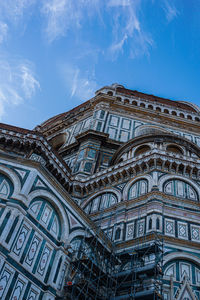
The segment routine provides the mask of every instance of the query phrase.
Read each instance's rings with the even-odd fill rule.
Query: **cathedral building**
[[[128,89],[118,83],[102,88],[95,93],[94,97],[68,112],[53,117],[32,130],[24,129],[0,123],[0,299],[25,300],[104,300],[123,300],[127,299],[148,300],[200,300],[200,113],[200,108],[190,102],[170,100]]]

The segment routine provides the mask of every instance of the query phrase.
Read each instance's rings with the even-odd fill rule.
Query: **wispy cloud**
[[[94,17],[100,21],[100,24],[105,26],[105,30],[108,30],[107,26],[112,26],[108,29],[112,31],[112,42],[108,48],[109,55],[112,59],[116,58],[123,50],[127,43],[130,43],[129,48],[131,49],[130,54],[132,58],[137,55],[148,53],[153,43],[153,41],[149,34],[144,32],[139,15],[141,8],[141,1],[139,0],[94,0],[82,0],[78,1],[70,0],[50,0],[45,2],[42,8],[42,12],[47,22],[45,31],[47,35],[49,42],[53,42],[56,39],[65,36],[69,30],[79,30],[83,25],[84,21],[90,17]],[[109,24],[102,23],[101,21],[104,14],[108,14]],[[106,49],[102,49],[104,53]]]
[[[131,1],[129,0],[109,0],[107,3],[108,6],[113,7],[118,6],[116,7],[123,6],[129,6]]]
[[[27,61],[21,61],[10,59],[4,57],[0,59],[0,119],[5,114],[7,109],[11,106],[15,106],[20,104],[27,99],[31,98],[38,88],[40,88],[40,84],[35,77],[33,70],[33,67],[31,63]]]
[[[163,9],[164,9],[167,21],[170,22],[176,17],[177,17],[178,13],[178,11],[173,2],[171,1],[169,2],[168,0],[164,0]]]
[[[79,98],[80,99],[84,101],[85,100],[91,98],[94,94],[94,92],[98,89],[98,85],[93,75],[93,73],[88,71],[84,72],[78,67],[74,65],[68,64],[64,64],[66,65],[62,65],[61,70],[62,76],[65,83],[66,87],[69,91],[71,97]]]
[[[2,22],[0,22],[0,44],[6,39],[8,32],[8,25],[6,23]]]
[[[113,32],[113,41],[109,49],[109,53],[114,60],[119,54],[123,52],[123,50],[127,43],[129,43],[130,55],[133,58],[139,55],[148,54],[150,49],[153,45],[153,41],[149,34],[142,30],[142,26],[141,22],[139,18],[139,12],[141,8],[141,1],[139,0],[132,1],[126,0],[119,0],[115,1],[111,0],[108,3],[108,8],[112,7],[112,12],[114,21]]]
[[[20,20],[23,26],[28,15],[31,15],[31,6],[38,0],[7,0],[5,1],[0,1],[0,44],[2,44],[6,39],[9,33],[13,32],[12,31],[11,29],[13,25],[18,27]]]
[[[45,2],[44,3],[42,9],[42,14],[46,17],[47,23],[46,29],[45,29],[49,42],[51,42],[60,37],[65,36],[69,28],[77,29],[81,27],[81,22],[87,17],[91,17],[94,13],[98,11],[101,1],[99,0],[82,0],[78,1],[70,0],[50,0]]]
[[[16,23],[23,17],[25,13],[37,0],[8,0],[4,1],[0,1],[0,14],[3,19],[7,21],[12,23]],[[29,12],[30,14],[30,11]]]
[[[19,67],[19,74],[21,81],[21,86],[23,91],[26,98],[31,98],[36,91],[36,90],[40,88],[40,85],[37,79],[36,79],[30,64],[28,64],[22,63]]]

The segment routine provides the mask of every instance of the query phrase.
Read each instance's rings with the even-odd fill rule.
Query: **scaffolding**
[[[102,236],[101,223],[105,212],[102,211],[98,226],[94,230],[86,229],[84,237],[82,238],[78,247],[72,251],[70,269],[67,275],[66,282],[64,289],[64,296],[60,299],[67,300],[123,300],[127,299],[144,300],[159,300],[163,299],[162,295],[163,245],[163,237],[155,231],[134,239],[132,247],[122,251],[117,247],[117,243],[111,242],[105,233]],[[117,207],[115,213],[110,215],[110,220],[107,224],[107,233],[111,223],[116,225],[117,219]],[[138,215],[138,220],[140,219]]]
[[[158,300],[163,299],[162,296],[163,257],[163,241],[155,232],[151,234],[151,241],[142,244],[133,248],[133,250],[125,251],[122,252],[117,255],[121,262],[121,266],[128,266],[125,268],[123,267],[118,269],[114,276],[117,280],[117,289],[115,295],[109,299],[112,300],[130,299],[145,300],[145,299],[152,300]]]
[[[66,283],[71,283],[64,286],[64,295],[63,299],[68,300],[73,300],[77,299],[84,300],[84,299],[91,300],[108,300],[112,294],[113,288],[115,288],[117,281],[113,276],[115,265],[119,263],[116,255],[115,254],[115,244],[108,238],[107,234],[112,221],[112,213],[107,224],[107,229],[104,234],[101,229],[101,225],[104,214],[104,210],[101,210],[101,213],[99,217],[99,225],[93,228],[87,228],[83,237],[78,247],[71,254],[70,272],[67,273]]]

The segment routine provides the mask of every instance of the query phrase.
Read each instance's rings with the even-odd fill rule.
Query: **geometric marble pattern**
[[[187,233],[187,224],[182,223],[178,222],[178,237],[181,238],[187,238],[188,234]]]
[[[39,179],[38,179],[35,185],[35,187],[46,188],[47,186]]]
[[[37,300],[38,296],[37,298],[38,293],[32,290],[30,290],[27,300]]]
[[[41,198],[42,201],[33,201],[33,202],[30,206],[29,210],[32,215],[40,221],[41,221],[42,225],[54,235],[58,236],[60,229],[60,223],[57,221],[61,218],[58,218],[58,215],[55,209],[45,200]]]
[[[25,260],[28,265],[31,266],[35,257],[36,254],[39,250],[39,246],[41,241],[36,235],[33,239],[27,255],[26,258],[26,260]]]
[[[17,239],[14,246],[13,251],[16,255],[19,255],[23,246],[29,231],[29,229],[25,226],[23,225],[21,229]]]
[[[195,241],[200,241],[200,227],[198,226],[191,225],[191,239]]]
[[[22,296],[23,291],[25,284],[24,282],[18,279],[15,286],[13,293],[11,297],[11,299],[16,300],[20,300]]]
[[[5,268],[0,277],[0,297],[2,297],[5,289],[6,288],[8,283],[11,276],[11,272]]]
[[[134,224],[128,224],[127,226],[126,235],[126,239],[132,239],[134,234]]]
[[[48,221],[50,217],[52,210],[49,206],[46,205],[44,210],[42,216],[41,220],[46,224]]]
[[[38,201],[34,202],[30,207],[30,210],[35,214],[37,214],[39,211],[39,209],[42,203],[41,201],[39,202]]]
[[[138,228],[137,232],[138,230],[138,237],[141,236],[145,235],[144,234],[144,232],[145,222],[143,221],[139,221],[138,224],[137,228]]]
[[[59,226],[58,220],[57,216],[55,216],[50,230],[51,231],[55,234],[58,234]]]
[[[175,233],[175,227],[174,222],[175,221],[166,219],[165,222],[165,234],[170,235],[174,235]]]
[[[45,247],[43,251],[42,256],[40,260],[39,266],[37,271],[41,276],[44,275],[45,267],[46,269],[47,264],[51,251],[48,247]]]
[[[24,178],[27,173],[28,172],[15,168],[14,170],[19,174],[22,179],[24,179]]]
[[[10,188],[8,182],[5,180],[3,180],[0,185],[0,194],[5,195],[3,196],[8,196],[10,192]]]

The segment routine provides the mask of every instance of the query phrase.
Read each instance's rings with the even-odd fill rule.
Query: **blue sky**
[[[67,111],[92,97],[97,89],[116,82],[122,84],[127,88],[172,99],[189,101],[200,105],[200,82],[200,0],[42,0],[0,0],[0,122],[31,129],[47,119],[59,113]]]

